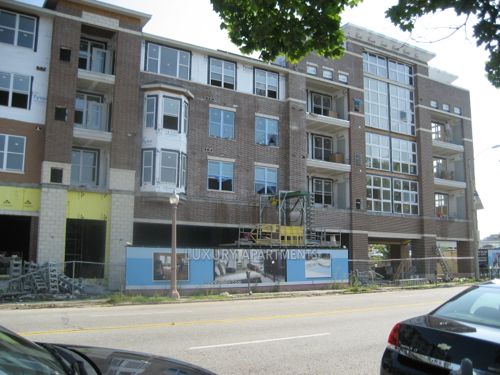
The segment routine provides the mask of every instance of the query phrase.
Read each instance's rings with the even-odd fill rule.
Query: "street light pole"
[[[179,201],[179,195],[175,193],[175,194],[170,197],[169,201],[172,206],[172,219],[171,242],[171,289],[170,293],[171,297],[175,299],[179,299],[180,295],[177,289],[177,263],[176,259],[177,233],[176,223],[177,215],[177,208]]]

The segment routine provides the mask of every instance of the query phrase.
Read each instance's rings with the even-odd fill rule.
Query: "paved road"
[[[437,289],[400,291],[349,295],[333,295],[271,299],[136,306],[41,309],[29,310],[0,310],[0,323],[32,340],[95,345],[150,352],[170,356],[198,364],[222,374],[378,374],[380,360],[390,330],[397,321],[426,312],[464,288],[458,287]]]

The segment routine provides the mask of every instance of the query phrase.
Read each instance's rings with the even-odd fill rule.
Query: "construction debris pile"
[[[82,279],[72,279],[59,270],[54,263],[46,263],[42,265],[32,262],[24,261],[20,258],[16,256],[11,257],[2,257],[2,262],[7,273],[0,285],[0,300],[29,299],[64,298],[68,298],[72,296],[81,294],[84,290]]]

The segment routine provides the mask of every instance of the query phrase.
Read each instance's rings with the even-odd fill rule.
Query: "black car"
[[[492,374],[500,374],[500,280],[495,280],[486,283],[470,287],[443,304],[429,314],[406,320],[395,325],[389,335],[387,347],[383,355],[380,374],[433,374],[460,375],[471,374],[481,375]]]
[[[92,347],[42,343],[34,343],[1,326],[0,328],[0,375],[145,375],[215,375],[212,372],[187,363],[164,357],[127,351]]]

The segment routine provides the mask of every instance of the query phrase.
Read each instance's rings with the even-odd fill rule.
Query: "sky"
[[[471,98],[476,189],[485,208],[478,211],[480,238],[500,233],[500,147],[492,150],[493,146],[500,145],[500,89],[495,89],[485,77],[484,64],[488,56],[483,47],[477,47],[472,34],[472,21],[466,30],[460,30],[448,38],[442,39],[450,33],[449,27],[461,24],[464,20],[451,11],[426,16],[417,22],[415,30],[412,34],[402,32],[385,17],[385,10],[398,2],[390,0],[365,0],[357,7],[344,12],[341,22],[354,24],[381,33],[435,53],[436,57],[429,62],[430,66],[449,72],[459,77],[453,84],[469,90]],[[212,8],[209,0],[102,0],[105,2],[150,14],[152,18],[144,28],[145,32],[209,48],[239,53],[238,48],[230,42],[225,31],[220,29],[220,20]],[[41,5],[43,0],[25,0],[31,4]]]

